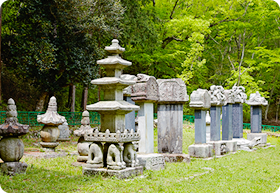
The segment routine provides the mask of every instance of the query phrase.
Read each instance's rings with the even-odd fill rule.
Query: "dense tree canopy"
[[[52,0],[46,2],[42,0],[9,0],[3,6],[2,47],[2,59],[8,70],[13,69],[22,79],[26,78],[41,91],[55,92],[68,85],[75,84],[87,85],[90,79],[97,77],[98,71],[96,60],[105,56],[104,46],[109,44],[111,38],[118,38],[122,46],[126,48],[123,57],[133,62],[132,66],[124,70],[124,73],[136,74],[145,73],[160,78],[170,78],[181,77],[186,83],[189,93],[198,88],[204,88],[209,89],[210,85],[215,84],[230,88],[235,84],[245,86],[247,95],[258,90],[269,100],[270,105],[267,109],[267,114],[271,117],[275,117],[275,106],[280,97],[279,87],[280,75],[279,57],[280,35],[280,10],[278,4],[272,0],[192,0],[188,1],[180,0],[137,0],[133,1],[123,0],[118,1],[110,0]]]

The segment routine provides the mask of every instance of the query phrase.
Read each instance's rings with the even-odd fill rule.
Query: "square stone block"
[[[111,170],[104,168],[93,168],[83,167],[83,175],[101,175],[106,177],[107,176],[115,176],[120,179],[123,179],[135,176],[142,175],[143,173],[143,167],[141,166],[137,166],[139,167],[129,167],[122,170]]]
[[[228,152],[229,152],[229,148],[227,148],[227,144],[226,141],[210,141],[206,143],[209,144],[213,146],[214,154],[217,156],[223,155],[224,154]]]
[[[165,162],[171,162],[169,163],[179,162],[183,162],[190,163],[191,159],[190,161],[190,156],[187,154],[160,154],[163,155]]]
[[[190,157],[203,158],[212,157],[213,155],[213,150],[212,152],[213,146],[209,144],[193,144],[195,145],[190,145],[189,148],[189,153]]]
[[[25,162],[3,162],[5,163],[0,163],[0,170],[3,175],[8,175],[12,176],[16,174],[20,174],[25,173],[28,166]]]
[[[144,169],[149,170],[157,170],[164,169],[165,167],[165,160],[163,155],[154,153],[155,154],[137,154],[137,158],[139,161],[139,163]]]
[[[237,141],[229,140],[223,140],[223,142],[225,142],[227,147],[230,153],[231,152],[236,152],[237,150]]]
[[[261,137],[261,142],[259,143],[263,144],[266,144],[267,142],[267,134],[265,133],[248,133],[247,135],[247,139],[251,141],[252,140],[257,137]]]

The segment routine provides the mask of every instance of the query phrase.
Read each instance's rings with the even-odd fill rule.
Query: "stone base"
[[[189,153],[190,157],[202,158],[211,157],[213,156],[213,146],[208,144],[193,144],[195,145],[190,145],[189,148]]]
[[[57,142],[40,142],[40,144],[44,149],[46,151],[55,151],[55,148],[60,144]]]
[[[66,141],[70,141],[70,138],[58,138],[57,141],[65,142]]]
[[[266,144],[267,142],[267,134],[265,133],[248,133],[247,135],[247,139],[251,141],[252,140],[257,137],[261,137],[260,143],[262,144]]]
[[[176,162],[183,162],[190,163],[190,156],[187,154],[160,154],[163,155],[165,162],[171,162],[169,163]]]
[[[142,175],[143,173],[143,167],[141,166],[137,166],[139,167],[129,167],[122,170],[111,170],[104,168],[93,168],[83,167],[83,175],[101,175],[105,177],[108,176],[114,176],[118,178],[123,179],[135,176]]]
[[[228,150],[228,152],[236,152],[238,150],[237,146],[237,142],[233,140],[223,140],[221,141],[225,142]]]
[[[77,162],[87,162],[88,158],[88,156],[78,156],[77,158]]]
[[[145,169],[148,170],[157,170],[164,169],[165,167],[165,162],[164,157],[163,155],[154,153],[155,154],[137,154],[137,159],[139,160],[139,164]]]
[[[0,170],[3,175],[8,175],[12,176],[16,174],[20,174],[25,173],[28,166],[25,162],[3,162],[5,163],[0,163]]]
[[[228,151],[229,153],[229,147],[228,149],[226,141],[211,141],[207,142],[207,144],[212,145],[214,153],[213,151],[213,153],[217,156],[223,155],[227,153]]]

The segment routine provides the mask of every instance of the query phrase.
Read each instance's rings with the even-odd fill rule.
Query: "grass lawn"
[[[77,156],[69,156],[60,158],[42,159],[44,158],[23,157],[21,161],[27,162],[28,166],[26,174],[17,175],[12,177],[6,176],[0,176],[0,184],[3,190],[9,193],[14,192],[54,192],[58,193],[63,192],[162,192],[216,192],[244,192],[271,193],[276,191],[280,185],[280,138],[268,137],[268,142],[277,146],[276,148],[260,149],[254,152],[250,152],[240,151],[236,154],[217,159],[217,158],[207,161],[199,159],[192,159],[191,164],[181,163],[166,163],[166,170],[156,171],[144,171],[144,176],[136,177],[132,179],[120,180],[114,177],[110,178],[104,178],[100,176],[94,176],[88,177],[82,175],[82,168],[73,166],[70,164],[76,161]],[[183,152],[188,154],[188,146],[194,142],[194,131],[193,126],[184,124],[183,137]],[[72,151],[76,150],[76,144],[77,138],[72,137],[72,142],[63,142],[57,148]],[[24,137],[23,139],[26,149],[39,148],[32,144],[40,140]],[[155,137],[155,148],[157,145],[157,140]]]

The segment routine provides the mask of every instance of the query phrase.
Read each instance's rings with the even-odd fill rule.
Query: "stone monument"
[[[59,115],[57,112],[57,104],[56,99],[53,95],[50,99],[46,113],[41,115],[37,115],[37,119],[38,123],[40,123],[45,124],[40,132],[42,142],[40,142],[40,145],[48,151],[55,151],[55,147],[59,146],[59,142],[57,142],[57,140],[60,134],[60,131],[57,127],[65,122],[67,122],[64,116]]]
[[[247,134],[247,138],[248,140],[252,140],[257,137],[261,137],[260,143],[262,144],[266,144],[267,140],[267,134],[265,133],[261,133],[262,127],[262,106],[266,106],[268,105],[268,101],[263,97],[261,97],[260,93],[257,91],[256,93],[252,93],[250,96],[249,100],[246,101],[247,104],[251,106],[251,133]]]
[[[79,156],[77,157],[77,161],[80,162],[87,162],[88,158],[88,156],[89,148],[91,144],[91,142],[85,141],[84,136],[85,133],[86,135],[86,131],[91,132],[93,132],[94,129],[91,128],[90,123],[89,113],[88,111],[84,111],[82,114],[81,127],[77,130],[74,131],[74,135],[78,137],[79,137],[78,142],[78,143],[77,147]],[[98,129],[97,127],[96,129]]]
[[[161,154],[165,157],[165,161],[189,161],[189,157],[182,154],[183,122],[183,104],[189,100],[189,96],[187,95],[187,91],[185,83],[181,79],[177,78],[178,79],[158,79],[157,81],[159,89],[159,96],[157,112],[158,121],[157,119],[158,137],[158,152],[163,154]]]
[[[232,91],[233,89],[234,101],[236,103],[232,104],[232,122],[233,138],[243,138],[243,104],[246,100],[247,99],[247,95],[245,93],[245,88],[242,86],[233,86]]]
[[[142,136],[139,142],[138,151],[138,156],[140,164],[147,170],[153,170],[164,169],[165,163],[164,158],[162,155],[154,153],[154,105],[158,100],[158,85],[156,81],[155,77],[142,74],[137,74],[137,80],[136,84],[132,86],[132,90],[131,99],[137,103],[140,107],[136,118],[137,130]]]
[[[58,141],[70,141],[70,132],[69,127],[67,121],[65,122],[61,125],[58,126],[59,131],[60,129],[60,134],[57,140]]]
[[[96,79],[91,81],[92,84],[100,86],[101,90],[104,91],[104,101],[100,101],[94,104],[87,105],[87,110],[91,111],[95,111],[101,114],[101,125],[100,130],[96,129],[93,131],[87,130],[83,136],[85,141],[91,142],[89,149],[87,164],[83,168],[83,175],[93,175],[100,174],[106,176],[110,176],[114,175],[119,178],[126,178],[133,175],[142,174],[143,170],[142,166],[138,166],[139,163],[133,142],[136,142],[140,140],[140,134],[132,129],[128,131],[125,128],[125,114],[130,112],[139,110],[139,107],[123,100],[123,89],[131,85],[135,84],[135,80],[128,80],[120,78],[122,71],[125,67],[130,66],[131,62],[122,59],[119,54],[123,53],[126,50],[120,46],[118,40],[114,39],[111,46],[104,47],[111,55],[104,59],[96,61],[97,63],[106,69],[107,77]]]
[[[193,91],[190,97],[190,101],[189,105],[190,107],[195,109],[195,144],[189,146],[189,155],[192,157],[196,157],[200,158],[211,157],[212,155],[212,145],[206,144],[206,110],[210,108],[211,106],[211,97],[209,93],[206,89],[198,89],[194,91]]]
[[[222,86],[212,85],[210,88],[209,94],[211,95],[211,109],[210,107],[211,113],[211,118],[210,137],[210,141],[207,143],[212,145],[216,156],[219,156],[224,154],[228,152],[227,144],[226,141],[220,141],[220,123],[221,107],[226,104],[226,97],[224,92],[224,88]]]
[[[134,129],[132,130],[136,131],[135,126],[135,111],[133,111],[125,115],[125,126],[127,130],[129,130]],[[134,105],[135,105],[135,102],[131,100],[132,89],[131,85],[123,90],[124,101],[126,101]],[[133,75],[123,74],[122,76],[121,74],[121,79],[124,79],[137,81],[137,77]]]
[[[0,136],[4,137],[0,140],[0,157],[4,162],[5,163],[0,163],[0,170],[2,174],[7,175],[14,175],[18,173],[25,173],[28,165],[24,162],[20,162],[18,161],[22,158],[24,151],[24,145],[21,139],[18,138],[18,136],[24,135],[28,132],[29,128],[29,125],[23,125],[19,123],[18,123],[16,106],[14,101],[11,97],[8,101],[7,113],[6,111],[6,113],[7,117],[4,124],[0,125]]]

